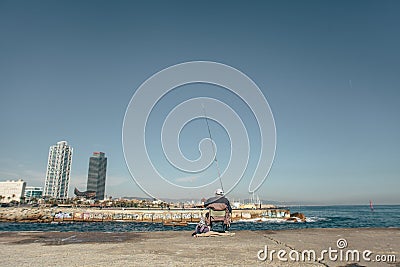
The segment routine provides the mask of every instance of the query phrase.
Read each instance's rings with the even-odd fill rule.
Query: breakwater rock
[[[204,216],[207,210],[203,209],[173,209],[169,210],[155,209],[108,209],[88,208],[40,207],[8,207],[6,208],[0,208],[0,221],[15,222],[43,222],[47,223],[51,222],[74,221],[96,222],[109,221],[123,221],[146,222],[157,222],[161,223],[176,222],[197,222]],[[233,210],[231,217],[233,221],[244,220],[273,219],[290,219],[290,211],[286,209],[258,209],[256,210]]]
[[[0,208],[0,221],[6,221],[11,222],[9,221],[22,222],[49,222],[53,221],[53,216],[51,215],[55,213],[53,208]]]

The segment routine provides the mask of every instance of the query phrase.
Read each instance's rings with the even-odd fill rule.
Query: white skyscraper
[[[64,199],[68,197],[68,193],[69,187],[73,148],[69,146],[66,141],[61,141],[56,144],[50,147],[46,174],[45,187],[43,195],[53,197],[59,199]]]

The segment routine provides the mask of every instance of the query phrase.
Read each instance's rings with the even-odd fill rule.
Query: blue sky
[[[399,204],[400,172],[400,126],[398,117],[400,113],[400,60],[399,1],[266,1],[249,4],[242,1],[231,2],[139,1],[3,1],[0,5],[0,180],[22,178],[30,185],[43,186],[49,146],[61,140],[67,140],[74,150],[70,192],[74,186],[85,190],[89,157],[93,151],[104,151],[108,157],[107,195],[118,196],[144,195],[131,178],[124,160],[121,141],[122,124],[126,108],[136,89],[153,74],[171,65],[194,60],[206,60],[220,62],[241,70],[259,86],[268,101],[274,115],[277,133],[277,147],[275,160],[268,178],[257,193],[261,198],[285,202],[328,204],[363,204],[372,199],[376,204],[393,203]],[[240,198],[248,197],[247,184],[243,183],[230,196]],[[194,153],[190,131],[182,141],[188,154]],[[218,125],[211,125],[217,137],[225,135]],[[198,133],[202,126],[193,124],[192,132]],[[222,164],[226,156],[218,155]]]

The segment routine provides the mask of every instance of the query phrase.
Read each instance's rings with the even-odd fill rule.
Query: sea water
[[[368,205],[363,206],[296,206],[288,207],[293,212],[302,212],[307,218],[307,222],[290,222],[279,219],[267,219],[259,218],[255,220],[234,222],[231,225],[230,231],[245,230],[277,230],[292,229],[315,228],[391,228],[400,227],[400,205],[376,205],[373,212]],[[92,231],[107,232],[137,232],[160,231],[191,231],[195,229],[195,224],[189,224],[186,226],[165,226],[161,223],[127,222],[81,222],[54,224],[48,223],[14,223],[2,222],[0,225],[0,231],[35,231],[88,232]]]

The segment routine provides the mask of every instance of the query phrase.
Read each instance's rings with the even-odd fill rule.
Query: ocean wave
[[[329,219],[328,218],[318,217],[307,217],[306,220],[306,222],[310,223],[324,221],[329,221]]]
[[[302,222],[301,220],[297,218],[297,220],[288,220],[283,218],[268,218],[260,217],[262,218],[243,219],[233,222],[234,223],[239,223],[243,222],[252,223],[250,222],[257,223],[298,223]],[[317,222],[330,221],[330,219],[322,217],[307,217],[306,220],[307,223],[313,223]],[[291,218],[293,219],[295,217]]]
[[[241,222],[249,223],[253,222],[254,223],[292,223],[295,221],[288,221],[287,219],[279,218],[266,218],[262,217],[260,218],[246,219],[242,219],[232,222],[235,223],[243,223]]]

